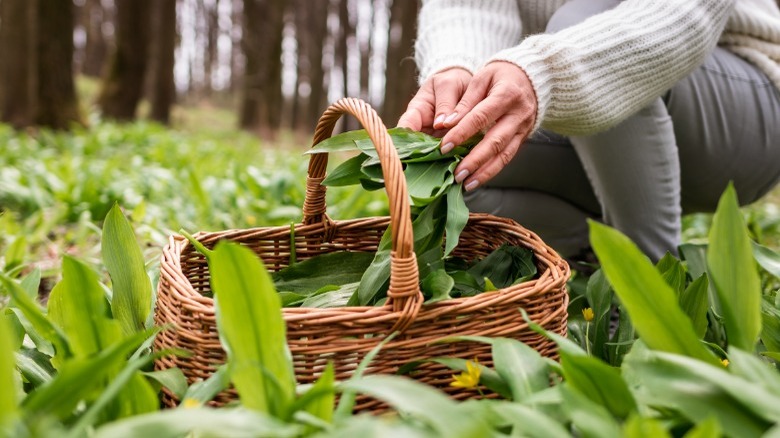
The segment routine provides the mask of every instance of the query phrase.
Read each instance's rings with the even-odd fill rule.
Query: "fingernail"
[[[446,154],[450,152],[454,147],[454,143],[453,142],[449,142],[447,143],[441,147],[441,154]]]
[[[474,180],[465,185],[465,190],[467,191],[471,191],[477,188],[479,184],[479,182],[478,180]]]
[[[440,114],[439,117],[438,115],[434,121],[434,125],[437,125],[443,122],[445,117],[445,115],[444,114]]]
[[[458,115],[458,114],[459,113],[455,112],[446,117],[443,121],[443,123],[449,123],[455,119]]]
[[[457,173],[455,177],[455,181],[458,183],[462,183],[469,175],[470,174],[469,170],[465,169]]]

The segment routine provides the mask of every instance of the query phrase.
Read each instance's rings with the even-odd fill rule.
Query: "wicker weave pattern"
[[[196,238],[211,249],[222,238],[238,242],[252,249],[271,271],[287,267],[292,244],[299,260],[334,251],[375,252],[384,231],[390,225],[392,232],[391,284],[386,305],[380,307],[302,308],[284,308],[288,340],[298,381],[303,384],[315,381],[329,361],[334,363],[337,379],[348,379],[366,353],[394,331],[403,332],[386,345],[369,368],[367,373],[396,373],[399,367],[414,360],[442,356],[476,359],[487,366],[492,364],[489,346],[471,342],[440,342],[447,337],[469,335],[513,338],[523,341],[547,357],[557,357],[554,343],[529,330],[518,309],[524,308],[532,320],[552,331],[565,335],[568,298],[564,286],[569,277],[568,264],[534,234],[511,220],[483,214],[472,214],[453,255],[468,260],[482,258],[505,242],[533,249],[540,274],[537,279],[492,292],[422,306],[412,235],[407,192],[400,162],[383,124],[367,104],[355,99],[342,99],[326,111],[317,127],[314,144],[330,136],[336,119],[345,112],[355,115],[367,129],[380,155],[392,216],[333,221],[325,212],[325,188],[319,184],[325,176],[327,154],[315,154],[310,162],[303,223],[295,226],[294,243],[290,238],[290,227],[271,227],[196,234]],[[182,369],[190,381],[208,377],[225,358],[219,341],[210,290],[208,267],[205,260],[182,236],[172,236],[163,251],[155,319],[158,324],[174,323],[177,328],[158,335],[155,349],[178,347],[194,352],[190,358],[165,357],[156,362],[158,370],[176,366]],[[440,364],[425,363],[412,372],[412,377],[443,389],[458,399],[476,396],[477,391],[448,387],[453,372]],[[367,398],[358,398],[358,409],[376,409],[380,404]],[[227,391],[216,398],[217,405],[235,398],[234,391]],[[172,407],[178,402],[172,394],[166,393],[164,402]]]

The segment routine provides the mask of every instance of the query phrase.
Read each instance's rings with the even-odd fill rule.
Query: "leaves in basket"
[[[376,253],[372,262],[366,270],[361,278],[359,286],[357,290],[349,300],[347,305],[352,306],[367,305],[379,295],[381,291],[386,292],[388,287],[390,274],[390,260],[391,238],[390,229],[388,228],[383,235],[381,239]]]
[[[533,253],[529,249],[504,244],[469,269],[467,272],[477,279],[483,290],[485,285],[484,279],[488,278],[496,288],[501,289],[520,282],[525,281],[536,275],[537,269],[533,261]]]
[[[352,283],[348,283],[341,286],[334,286],[326,288],[320,293],[316,293],[307,298],[301,303],[301,307],[325,308],[340,307],[346,306],[350,298],[355,292],[357,289],[359,282],[354,282]]]
[[[422,291],[429,302],[460,296],[472,296],[485,291],[499,289],[533,277],[536,273],[532,252],[521,248],[502,248],[481,263],[466,268],[468,273],[444,266],[445,259],[456,247],[469,218],[469,211],[464,201],[462,185],[454,183],[454,170],[460,160],[482,137],[475,136],[445,155],[439,150],[440,140],[423,133],[397,128],[388,130],[402,163],[413,214],[414,249],[417,259]],[[347,132],[330,138],[317,145],[306,153],[360,150],[360,154],[341,164],[323,181],[324,185],[338,186],[360,184],[367,190],[376,190],[384,187],[384,180],[377,154],[366,130]],[[390,233],[385,232],[372,261],[361,278],[356,291],[345,304],[350,305],[375,305],[384,298],[389,284],[390,270]],[[277,290],[298,294],[285,294],[283,298],[285,305],[321,306],[341,305],[349,287],[314,295],[309,292],[327,284],[342,285],[346,283],[327,279],[316,284],[309,283],[297,289],[280,284],[277,277]],[[305,301],[299,296],[310,295]],[[322,276],[332,275],[332,269]],[[309,272],[308,278],[317,277]]]
[[[391,247],[390,230],[388,229],[382,237],[375,258],[361,279],[357,292],[349,301],[349,305],[369,305],[382,298],[387,289],[390,276],[390,251]],[[440,247],[444,230],[444,216],[442,210],[445,206],[440,202],[435,202],[424,208],[413,222],[414,247],[418,260],[418,265],[427,258],[424,255],[434,248]]]
[[[452,290],[455,283],[454,279],[443,269],[439,269],[427,275],[421,282],[421,289],[425,297],[431,297],[425,301],[427,303],[431,303],[451,298],[450,293]]]
[[[324,254],[297,263],[272,274],[273,279],[276,290],[284,292],[290,292],[307,297],[324,286],[332,285],[341,286],[350,283],[358,282],[374,258],[374,253],[350,252],[345,251]]]

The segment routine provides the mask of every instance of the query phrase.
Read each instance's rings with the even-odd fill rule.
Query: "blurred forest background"
[[[269,139],[282,129],[310,133],[327,104],[343,96],[361,97],[372,104],[390,126],[394,124],[416,89],[416,72],[412,54],[419,0],[0,0],[0,121],[18,128],[38,126],[65,129],[86,124],[90,113],[95,112],[107,120],[128,121],[141,117],[176,125],[171,113],[174,105],[230,108],[239,127]],[[95,89],[86,97],[76,89],[83,82]]]

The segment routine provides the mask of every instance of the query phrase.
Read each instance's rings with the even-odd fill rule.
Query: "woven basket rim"
[[[539,248],[529,248],[546,269],[538,271],[536,278],[504,288],[467,297],[453,298],[433,303],[424,303],[415,319],[417,322],[436,318],[442,314],[455,313],[462,309],[477,310],[495,305],[499,302],[506,303],[548,293],[562,286],[568,276],[569,266],[554,250],[547,245],[533,232],[523,227],[512,220],[483,213],[469,213],[469,220],[493,220],[512,224],[520,233],[526,233],[527,237],[539,243]],[[183,235],[172,234],[163,252],[160,263],[161,269],[167,269],[169,274],[179,280],[170,285],[170,291],[193,311],[206,315],[214,315],[214,299],[203,295],[196,290],[181,268],[181,256],[186,249],[191,249],[192,245]],[[319,322],[326,318],[332,317],[336,323],[340,317],[344,317],[354,323],[355,315],[371,310],[374,316],[363,323],[370,324],[397,319],[398,312],[393,310],[392,306],[386,303],[381,306],[350,306],[326,308],[306,307],[291,307],[282,309],[285,321],[289,323],[304,322],[315,313]],[[230,235],[246,235],[247,233],[289,230],[291,226],[273,226],[217,231],[200,231],[192,236],[199,240],[214,236],[216,241],[223,240],[232,240]],[[341,220],[332,220],[333,224],[342,226],[374,220],[380,223],[391,220],[388,216],[371,217]],[[297,223],[293,227],[319,227],[319,224],[308,224]],[[168,259],[167,253],[173,257]]]

